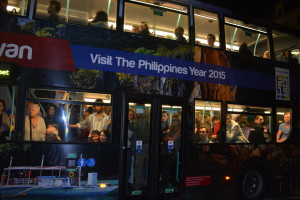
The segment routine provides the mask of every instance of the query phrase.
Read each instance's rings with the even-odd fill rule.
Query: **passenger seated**
[[[249,143],[249,142],[243,134],[241,128],[238,123],[233,120],[232,119],[230,114],[227,114],[226,119],[226,142],[229,143]]]
[[[88,138],[88,142],[97,143],[101,142],[100,141],[99,136],[100,138],[100,132],[97,130],[93,130],[91,134],[89,134]]]
[[[285,62],[287,62],[293,64],[299,64],[297,58],[293,58],[292,55],[291,51],[290,50],[286,50],[283,55],[285,60]]]
[[[53,123],[49,123],[45,132],[45,141],[52,142],[56,142],[61,141],[61,140],[58,134],[59,134],[59,131],[58,124]]]
[[[186,43],[187,42],[186,38],[182,35],[184,34],[184,29],[181,27],[177,27],[175,30],[175,34],[177,42],[178,41],[185,42]]]
[[[48,19],[52,21],[61,21],[60,16],[58,15],[61,9],[61,3],[59,1],[55,0],[50,0],[49,3],[48,9],[47,10],[49,15]]]
[[[91,22],[92,23],[87,24],[95,27],[105,28],[108,28],[108,17],[106,12],[102,11],[98,11],[95,17]]]
[[[239,53],[242,55],[252,56],[252,52],[248,49],[248,46],[244,41],[239,48]]]
[[[198,144],[205,143],[213,143],[213,140],[209,138],[209,133],[206,127],[202,126],[202,128],[201,126],[195,135],[195,138],[194,143]]]
[[[146,22],[141,22],[141,23],[139,27],[139,33],[143,35],[150,35],[149,27],[148,26]]]
[[[215,35],[214,35],[210,33],[210,34],[207,35],[207,40],[208,46],[212,47],[216,46],[214,44],[216,39]]]
[[[139,26],[132,26],[132,31],[130,32],[138,34],[139,32]]]

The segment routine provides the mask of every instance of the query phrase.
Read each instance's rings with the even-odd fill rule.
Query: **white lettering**
[[[99,56],[98,54],[94,55],[91,53],[90,52],[91,59],[93,63],[96,63],[96,61]]]
[[[32,60],[32,48],[30,46],[24,45],[20,47],[18,45],[14,44],[12,44],[2,43],[0,49],[0,56],[4,55],[3,54],[3,52],[5,56],[9,58],[14,58],[18,57],[19,59],[23,59],[24,54],[24,50],[27,50],[27,58],[28,60]]]
[[[26,48],[27,50],[27,58],[28,60],[32,60],[32,48],[26,45],[22,46],[21,45],[19,52],[19,56],[18,57],[19,59],[23,59],[23,53]]]

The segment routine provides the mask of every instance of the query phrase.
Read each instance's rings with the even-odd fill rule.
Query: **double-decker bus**
[[[299,31],[285,28],[265,22],[235,16],[228,10],[196,1],[104,0],[69,1],[25,0],[20,1],[8,0],[7,13],[1,13],[0,34],[0,92],[1,131],[0,142],[1,198],[28,196],[59,198],[65,196],[74,198],[109,199],[261,199],[278,196],[298,189],[299,169],[299,117]],[[50,170],[60,170],[58,175]],[[288,58],[282,56],[289,52]]]

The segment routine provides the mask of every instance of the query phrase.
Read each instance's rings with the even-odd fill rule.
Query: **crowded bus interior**
[[[223,199],[266,199],[275,193],[281,195],[285,192],[300,189],[300,170],[299,124],[295,122],[299,119],[300,31],[258,19],[235,15],[230,10],[198,1],[179,0],[7,0],[7,24],[0,26],[0,113],[2,121],[0,128],[0,156],[4,158],[0,165],[1,172],[0,198],[47,195],[82,195],[89,196],[102,195],[103,199]],[[59,171],[59,177],[52,171]],[[18,188],[18,193],[10,189]]]

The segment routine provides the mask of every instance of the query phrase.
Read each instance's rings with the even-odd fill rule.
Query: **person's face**
[[[199,134],[200,138],[206,138],[207,136],[207,132],[206,128],[202,128],[199,130]]]
[[[48,111],[49,113],[49,115],[53,116],[55,114],[55,110],[53,106],[51,106]]]
[[[3,9],[6,9],[8,4],[8,1],[1,1],[0,4]]]
[[[173,118],[172,121],[172,125],[174,126],[178,126],[180,122],[178,118]]]
[[[32,105],[29,109],[30,116],[33,117],[38,115],[39,111],[39,109],[33,106]]]
[[[143,23],[139,26],[139,30],[142,31],[147,30],[147,25]]]
[[[213,37],[212,36],[208,36],[207,38],[208,46],[214,46],[215,41]]]
[[[84,115],[85,118],[89,117],[90,113],[89,112],[85,112]]]
[[[290,121],[290,114],[286,114],[285,116],[284,114],[284,121],[285,123],[289,123]]]
[[[49,124],[45,132],[47,134],[56,134],[57,130],[56,128],[50,125]]]
[[[92,137],[93,142],[99,142],[99,135],[98,134],[94,134]]]
[[[102,112],[103,107],[101,106],[96,105],[95,107],[95,111],[98,113]]]
[[[132,28],[132,33],[138,33],[139,32],[139,28],[135,26],[133,27]]]
[[[183,34],[180,29],[175,29],[175,33],[176,37],[182,36]]]
[[[103,131],[100,133],[99,140],[100,138],[100,142],[104,142],[103,143],[107,141],[107,137]]]
[[[257,124],[262,124],[264,120],[262,116],[260,116],[256,121]]]
[[[226,124],[229,125],[230,125],[231,121],[231,117],[229,116],[227,116],[226,119]]]
[[[128,114],[128,120],[132,120],[134,117],[134,113],[131,111],[129,111]]]
[[[0,111],[1,113],[4,109],[4,107],[3,102],[0,102]]]
[[[162,113],[162,122],[166,122],[168,119],[168,117],[166,113]]]

